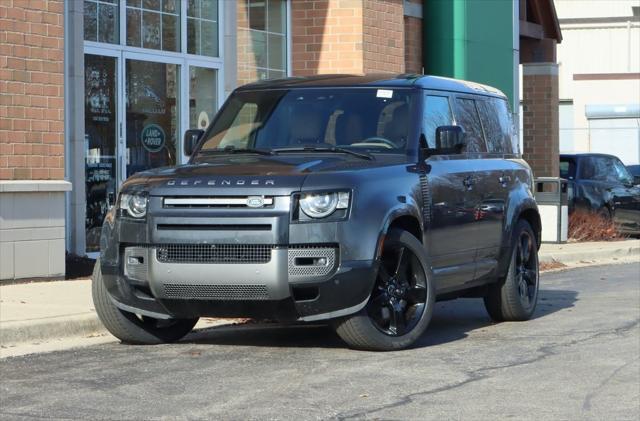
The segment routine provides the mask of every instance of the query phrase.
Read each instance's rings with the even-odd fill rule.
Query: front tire
[[[538,249],[533,230],[527,221],[519,220],[513,234],[511,258],[508,273],[503,281],[489,286],[489,290],[484,299],[485,306],[491,318],[496,322],[507,321],[524,321],[530,319],[534,312],[537,302],[539,286],[539,276]]]
[[[125,343],[132,344],[155,344],[175,342],[187,335],[197,323],[198,319],[177,319],[161,320],[135,314],[118,309],[110,298],[103,281],[99,261],[97,259],[92,276],[92,296],[95,308],[99,318],[105,327],[111,334]]]
[[[435,301],[435,294],[425,251],[422,244],[411,233],[400,230],[391,230],[384,243],[383,251],[375,286],[367,304],[361,311],[350,316],[336,320],[333,325],[337,333],[349,346],[356,349],[378,351],[387,351],[403,349],[413,344],[424,332],[430,321]]]

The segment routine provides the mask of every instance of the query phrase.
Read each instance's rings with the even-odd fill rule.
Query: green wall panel
[[[515,3],[513,0],[425,0],[424,5],[425,50],[424,59],[425,73],[473,81],[490,85],[502,90],[509,98],[513,105],[516,98],[514,79],[517,75],[517,69],[515,65],[513,44],[514,30],[518,29],[513,19]]]

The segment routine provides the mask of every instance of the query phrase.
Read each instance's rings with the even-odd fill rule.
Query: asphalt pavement
[[[0,360],[0,419],[160,419],[465,419],[484,420],[507,419],[586,419],[637,420],[640,416],[640,267],[638,263],[580,268],[542,274],[540,300],[534,319],[527,322],[491,324],[480,299],[467,299],[438,303],[429,329],[412,350],[387,353],[360,352],[347,349],[328,328],[321,326],[282,326],[262,324],[213,328],[192,334],[179,344],[152,346],[126,346],[115,343]]]

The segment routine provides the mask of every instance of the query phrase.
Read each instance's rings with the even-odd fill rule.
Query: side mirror
[[[633,184],[636,185],[640,185],[640,175],[637,175],[633,176]]]
[[[436,129],[436,153],[441,154],[457,154],[461,153],[462,149],[465,145],[465,132],[461,126],[441,126]]]
[[[194,150],[198,143],[198,142],[204,133],[204,131],[200,129],[190,129],[185,132],[183,142],[184,151],[185,155],[190,156],[193,154]]]

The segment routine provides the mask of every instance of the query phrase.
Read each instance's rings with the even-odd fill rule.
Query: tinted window
[[[575,177],[575,162],[571,159],[561,159],[560,164],[560,177],[566,179],[574,179]]]
[[[465,98],[457,98],[455,102],[456,104],[456,120],[458,125],[462,126],[466,133],[466,152],[487,152],[482,129],[474,100]]]
[[[612,159],[613,165],[617,177],[620,182],[627,184],[633,184],[633,178],[626,167],[622,163],[619,159]]]
[[[514,149],[512,142],[512,122],[511,117],[506,100],[495,98],[488,98],[485,100],[475,102],[477,103],[486,137],[487,147],[488,151],[494,153],[514,153],[518,148]]]
[[[276,90],[242,91],[233,94],[214,122],[201,149],[203,151],[233,147],[238,149],[249,148],[268,149],[295,147],[329,147],[334,145],[380,152],[404,153],[409,142],[412,100],[415,94],[408,90],[348,89],[297,89],[293,90]]]
[[[583,179],[598,181],[615,182],[630,182],[631,178],[623,165],[616,159],[598,156],[596,157],[586,157],[581,160],[580,177]]]
[[[422,133],[425,135],[429,148],[435,148],[435,132],[438,127],[443,126],[452,125],[453,120],[448,98],[447,97],[426,95],[424,114],[422,124]]]

